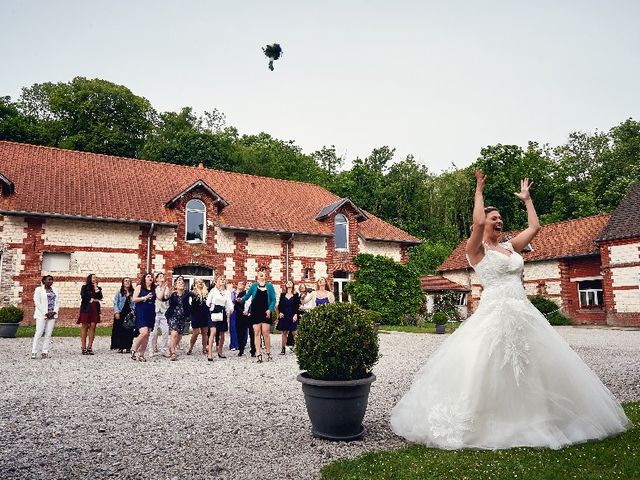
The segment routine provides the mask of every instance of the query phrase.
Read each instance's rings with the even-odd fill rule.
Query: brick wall
[[[134,284],[138,283],[141,276],[147,269],[147,243],[151,225],[137,225],[30,217],[0,217],[0,246],[2,253],[0,268],[0,305],[18,304],[25,309],[26,324],[32,322],[33,308],[32,291],[39,285],[42,274],[51,273],[54,277],[54,284],[61,294],[60,324],[73,324],[77,319],[80,301],[79,291],[87,275],[93,273],[98,276],[104,295],[102,306],[102,323],[109,324],[112,318],[112,301],[123,277],[131,277]],[[345,206],[337,212],[345,215],[349,223],[349,248],[347,252],[335,252],[333,236],[287,235],[259,233],[231,232],[218,227],[218,208],[206,191],[195,188],[176,203],[175,208],[178,227],[156,227],[151,234],[151,270],[155,273],[162,270],[170,278],[175,268],[181,266],[201,266],[213,269],[215,275],[223,274],[234,282],[247,279],[254,280],[259,269],[265,268],[278,292],[288,273],[295,282],[302,281],[306,268],[310,273],[309,284],[324,276],[332,283],[333,272],[339,270],[356,271],[351,259],[359,252],[358,222],[350,206]],[[186,203],[194,197],[205,202],[207,230],[204,243],[192,243],[185,240],[184,218]],[[71,256],[69,271],[43,272],[42,258],[45,252],[67,253]],[[390,242],[367,242],[375,244],[376,252],[386,254],[397,260],[406,260],[407,248]],[[326,220],[333,227],[334,215]],[[287,266],[287,245],[289,249]]]
[[[640,326],[640,243],[637,238],[604,242],[600,244],[600,248],[602,259],[602,266],[606,313],[606,320],[608,324],[622,326]]]

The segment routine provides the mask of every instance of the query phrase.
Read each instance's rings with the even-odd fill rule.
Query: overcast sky
[[[217,108],[226,114],[227,122],[243,133],[267,132],[280,139],[295,141],[307,153],[332,143],[347,159],[366,155],[374,148],[385,144],[396,149],[398,160],[410,153],[436,173],[452,164],[465,167],[475,160],[483,146],[499,143],[525,144],[529,139],[554,145],[565,142],[571,130],[607,130],[630,116],[640,120],[640,2],[632,0],[480,1],[329,1],[197,1],[181,0],[57,1],[2,0],[0,95],[18,96],[22,87],[45,81],[68,81],[77,76],[105,79],[129,87],[135,94],[146,97],[160,111],[192,107],[198,112]],[[260,47],[275,42],[282,44],[284,55],[270,72]]]

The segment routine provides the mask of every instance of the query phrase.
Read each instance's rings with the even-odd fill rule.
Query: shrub
[[[379,345],[375,325],[379,320],[379,315],[348,303],[337,303],[318,307],[305,314],[300,323],[296,340],[296,356],[300,369],[306,370],[309,377],[322,380],[349,380],[367,378],[378,359]]]
[[[433,308],[434,312],[441,312],[446,313],[447,317],[455,321],[461,321],[462,319],[458,307],[458,302],[460,293],[455,291],[446,291],[434,296],[434,306]]]
[[[437,325],[446,325],[448,321],[448,317],[446,313],[442,312],[435,312],[432,316],[432,322]]]
[[[377,312],[381,318],[381,323],[389,325],[408,324],[415,324],[417,315],[420,309],[424,295],[420,287],[419,275],[407,267],[386,257],[367,254],[358,254],[353,261],[360,268],[355,274],[355,281],[347,285],[348,292],[351,294],[353,302],[365,309]]]
[[[541,295],[528,297],[532,303],[547,319],[551,325],[557,326],[560,325],[571,325],[571,320],[561,313],[560,308],[556,303],[542,296]]]
[[[18,323],[22,321],[24,316],[23,310],[17,307],[13,306],[8,306],[0,308],[0,323]]]

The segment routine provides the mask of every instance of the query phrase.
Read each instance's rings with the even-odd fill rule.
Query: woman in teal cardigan
[[[262,357],[260,335],[264,336],[267,360],[271,360],[270,330],[272,325],[272,314],[275,310],[276,298],[276,292],[271,282],[267,282],[265,271],[258,272],[257,283],[253,283],[245,295],[237,299],[238,302],[252,301],[249,308],[250,316],[250,321],[253,326],[258,364],[263,361]]]

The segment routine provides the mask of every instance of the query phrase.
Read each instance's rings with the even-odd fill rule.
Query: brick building
[[[0,305],[19,305],[25,309],[25,319],[31,320],[33,291],[44,274],[52,274],[62,296],[61,321],[74,322],[78,312],[80,287],[89,273],[97,274],[105,295],[103,321],[111,319],[111,300],[123,277],[128,276],[136,280],[144,271],[163,272],[170,276],[183,275],[189,283],[198,276],[209,282],[220,273],[234,281],[254,278],[258,270],[266,270],[277,289],[288,279],[312,283],[321,277],[327,277],[339,299],[345,298],[342,288],[356,268],[351,259],[358,253],[380,254],[401,262],[407,261],[407,248],[421,241],[361,209],[350,200],[340,198],[317,185],[214,170],[0,141]]]
[[[556,302],[575,324],[602,324],[626,326],[640,326],[640,183],[632,186],[619,206],[612,215],[599,215],[544,225],[532,243],[533,250],[523,254],[525,262],[523,281],[527,295],[541,295]],[[465,257],[466,239],[452,253],[439,268],[440,277],[423,278],[423,290],[429,295],[434,295],[441,291],[443,283],[439,278],[453,282],[459,287],[446,289],[462,292],[460,305],[466,305],[467,313],[473,312],[480,298],[481,287],[475,273],[468,264]]]

